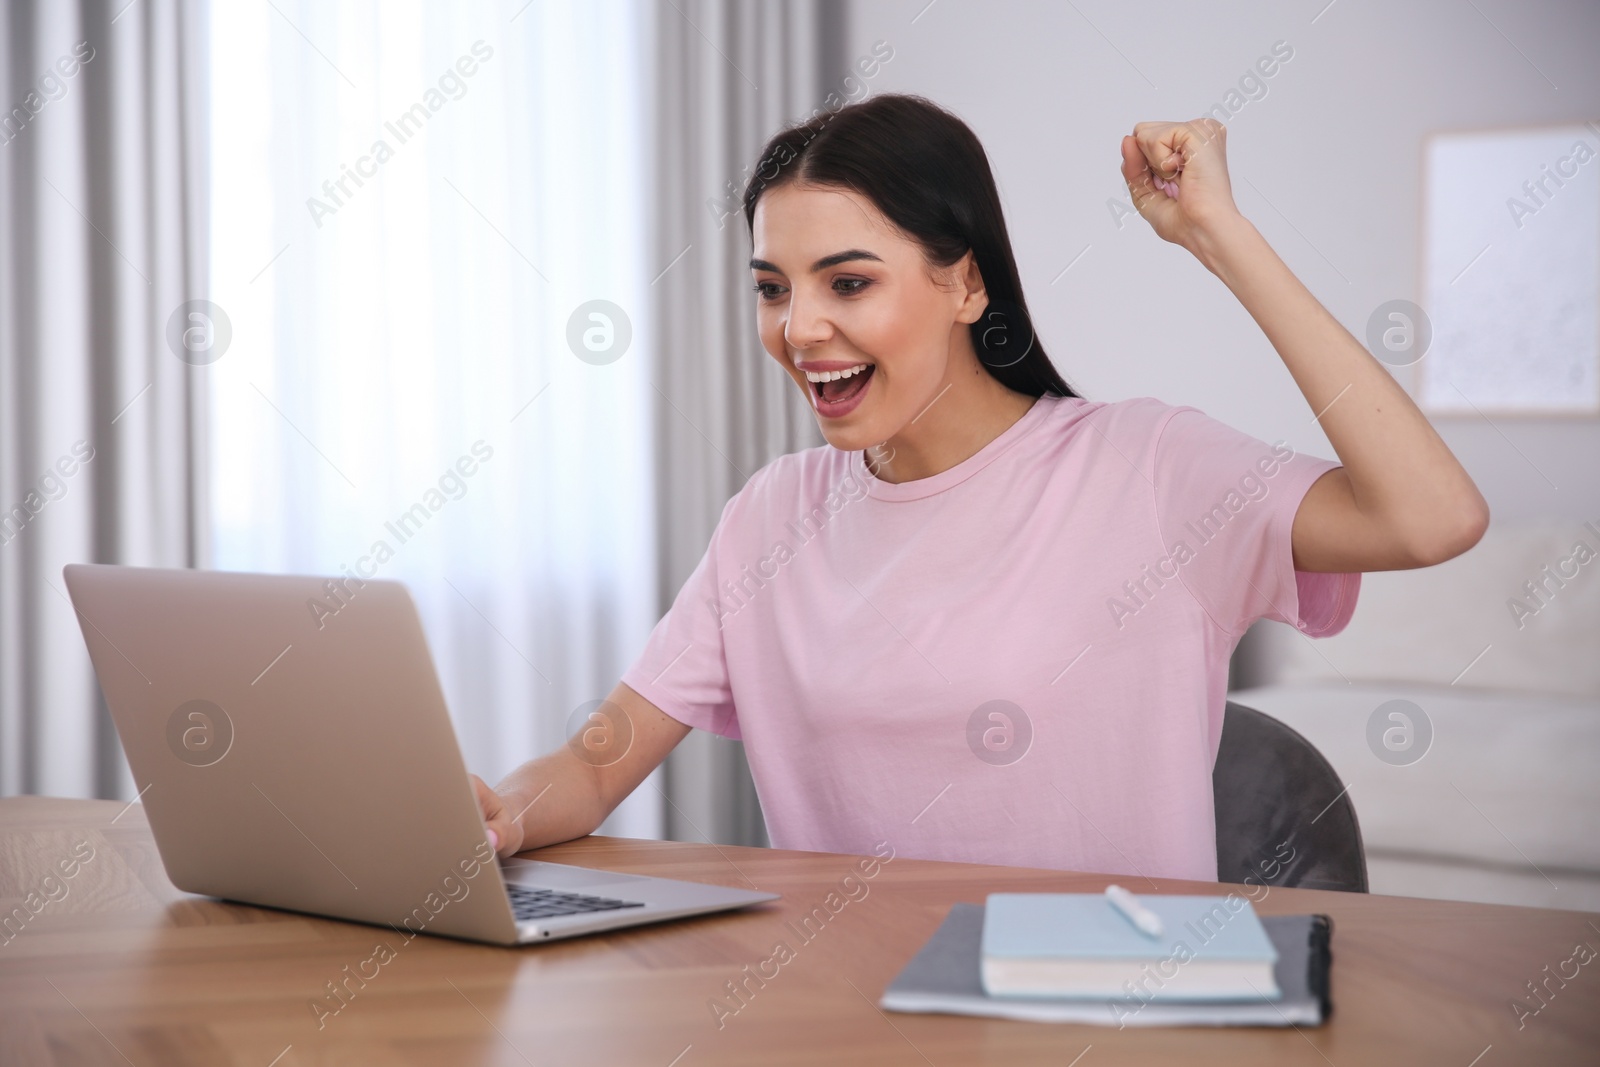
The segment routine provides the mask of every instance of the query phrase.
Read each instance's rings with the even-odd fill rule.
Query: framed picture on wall
[[[1567,125],[1449,132],[1429,135],[1423,148],[1421,293],[1432,333],[1425,355],[1417,362],[1416,399],[1422,410],[1435,415],[1600,416],[1600,122]]]

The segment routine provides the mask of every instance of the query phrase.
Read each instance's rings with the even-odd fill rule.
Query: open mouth
[[[849,402],[859,396],[865,389],[875,369],[874,364],[862,364],[846,370],[822,372],[804,372],[820,406],[832,407]]]

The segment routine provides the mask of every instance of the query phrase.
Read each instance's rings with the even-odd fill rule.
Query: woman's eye
[[[859,293],[871,284],[871,280],[851,278],[834,279],[833,290],[841,295],[850,296]],[[772,301],[781,296],[784,290],[784,286],[770,282],[755,282],[752,288],[763,301]]]

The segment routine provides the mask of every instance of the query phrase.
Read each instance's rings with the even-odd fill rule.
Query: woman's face
[[[967,324],[977,320],[987,302],[971,254],[934,278],[918,244],[893,226],[868,199],[851,190],[789,183],[764,193],[754,212],[752,269],[756,288],[758,330],[764,347],[808,398],[826,440],[839,450],[860,450],[891,440],[934,402],[962,370],[978,369]]]

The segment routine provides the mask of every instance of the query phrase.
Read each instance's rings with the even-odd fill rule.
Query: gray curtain
[[[672,0],[657,7],[654,133],[653,256],[664,272],[650,286],[658,363],[655,373],[660,600],[663,613],[704,552],[723,505],[756,470],[779,455],[824,442],[807,404],[763,350],[755,330],[749,268],[750,242],[740,205],[741,190],[766,140],[784,126],[807,117],[832,93],[845,94],[844,0],[781,0],[760,4],[727,0]],[[672,838],[765,846],[766,829],[740,743],[696,731],[669,758],[665,773],[667,834]]]
[[[0,792],[132,798],[131,779],[86,654],[77,618],[66,598],[60,568],[71,561],[193,567],[203,562],[204,368],[179,359],[165,337],[173,312],[206,294],[205,9],[199,2],[141,0],[137,4],[6,0],[0,20],[0,693]]]

